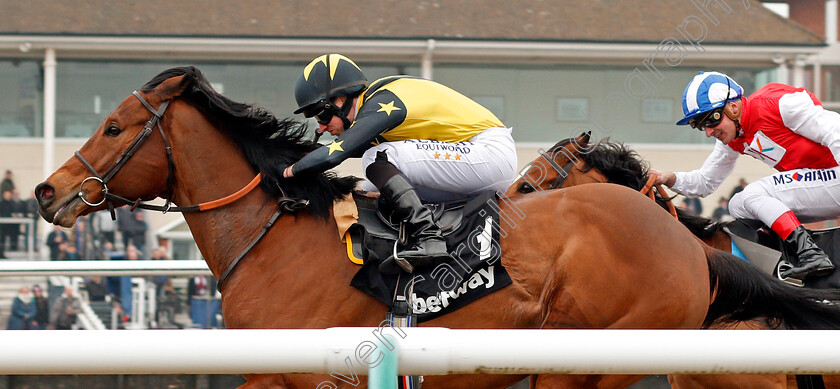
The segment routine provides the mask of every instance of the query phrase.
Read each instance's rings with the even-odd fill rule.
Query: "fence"
[[[784,340],[794,336],[783,331],[715,330],[462,330],[439,328],[331,328],[304,330],[223,330],[201,331],[176,330],[135,331],[0,331],[0,374],[141,374],[164,373],[214,374],[237,373],[332,373],[366,375],[369,362],[376,361],[380,355],[374,342],[385,334],[399,342],[398,372],[405,375],[488,374],[703,374],[756,373],[840,374],[840,336],[831,331],[795,331],[795,346]],[[42,351],[46,345],[53,346],[48,354]]]
[[[0,261],[0,277],[33,276],[51,276],[55,275],[72,276],[145,276],[166,275],[175,276],[212,275],[206,263],[201,260],[177,260],[153,261],[149,260],[121,261],[109,261],[86,260],[82,261]]]

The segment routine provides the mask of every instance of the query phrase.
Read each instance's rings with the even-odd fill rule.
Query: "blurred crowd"
[[[132,213],[126,205],[116,209],[116,221],[112,220],[109,212],[99,212],[79,218],[71,230],[55,225],[39,246],[37,229],[39,216],[34,191],[27,200],[21,200],[15,187],[13,173],[7,170],[0,187],[0,259],[6,258],[7,251],[22,251],[28,248],[28,234],[32,234],[33,250],[46,246],[51,261],[74,260],[169,260],[166,247],[157,246],[152,238],[144,210],[138,208]],[[20,288],[13,300],[7,329],[67,329],[76,328],[82,300],[92,305],[108,307],[116,316],[119,328],[130,321],[132,313],[132,300],[133,276],[109,277],[84,277],[84,282],[74,287],[33,285]],[[154,287],[158,318],[157,323],[168,328],[184,327],[184,324],[175,322],[175,316],[184,312],[189,312],[192,327],[207,328],[218,327],[216,316],[220,311],[219,297],[215,289],[215,278],[207,276],[190,277],[184,282],[183,277],[154,276],[144,278],[148,288]],[[17,218],[30,218],[32,231]]]

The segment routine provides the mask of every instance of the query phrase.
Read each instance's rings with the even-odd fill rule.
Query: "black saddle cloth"
[[[410,302],[419,322],[423,322],[460,308],[477,299],[511,284],[511,280],[500,260],[501,250],[499,242],[499,208],[493,191],[469,200],[426,205],[432,210],[435,220],[443,230],[448,249],[453,258],[449,262],[433,267],[415,269],[413,274],[403,273],[396,275],[381,274],[379,264],[393,253],[394,244],[398,237],[398,224],[391,220],[390,209],[381,201],[361,196],[354,196],[359,213],[359,221],[348,229],[353,243],[354,256],[364,259],[364,264],[351,281],[351,285],[390,306],[396,294],[405,295]],[[382,203],[384,211],[380,213],[378,203]]]
[[[780,261],[791,261],[795,254],[786,250],[779,236],[760,221],[756,220],[739,219],[725,225],[730,233],[774,250],[781,252]],[[840,269],[839,261],[840,253],[840,227],[809,231],[814,241],[829,257],[836,267]],[[840,288],[840,271],[835,270],[832,274],[821,276],[809,277],[804,280],[804,286],[812,288]]]

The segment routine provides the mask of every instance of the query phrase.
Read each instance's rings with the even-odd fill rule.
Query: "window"
[[[43,109],[42,81],[39,63],[35,60],[26,60],[16,59],[6,60],[0,59],[0,137],[31,137],[43,135],[42,125]]]

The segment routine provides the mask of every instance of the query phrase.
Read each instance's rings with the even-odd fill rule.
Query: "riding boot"
[[[442,236],[441,230],[433,219],[432,212],[422,204],[413,186],[403,174],[396,174],[389,179],[379,188],[382,196],[395,207],[395,216],[403,221],[407,239],[407,245],[397,252],[397,257],[405,259],[415,267],[420,267],[434,265],[450,257],[447,251],[446,243]]]
[[[790,277],[800,279],[810,276],[821,275],[827,274],[834,270],[835,266],[823,250],[816,245],[803,225],[798,225],[784,241],[784,243],[789,252],[796,252],[792,261],[793,267],[787,270],[781,271],[780,276],[785,278]]]

